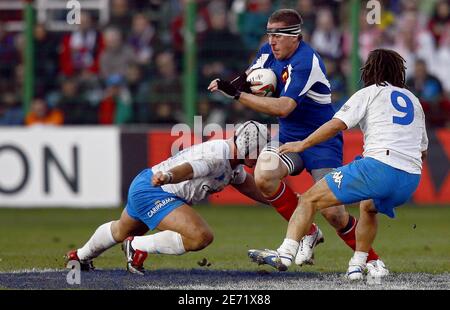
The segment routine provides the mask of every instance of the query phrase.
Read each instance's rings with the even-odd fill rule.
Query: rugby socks
[[[279,214],[288,221],[290,219],[296,208],[298,203],[298,199],[297,195],[293,192],[291,188],[281,181],[278,189],[275,194],[271,197],[266,198]]]
[[[180,234],[169,230],[167,230],[155,234],[143,236],[138,236],[133,238],[131,245],[133,249],[145,252],[149,254],[161,254],[180,255],[186,253],[183,243],[182,238]]]
[[[308,231],[307,235],[311,235],[315,233],[316,232],[318,228],[316,224],[314,223],[313,223],[310,228],[309,233]]]
[[[293,260],[297,253],[299,246],[299,242],[296,241],[292,239],[285,238],[283,242],[279,248],[278,247],[277,251],[279,254],[282,263],[288,267],[291,265]]]
[[[81,248],[77,250],[77,255],[80,260],[89,260],[98,257],[102,253],[116,244],[117,244],[113,237],[111,229],[112,221],[99,226],[86,244]]]
[[[351,259],[350,264],[353,265],[365,266],[366,262],[368,259],[368,253],[365,252],[355,251],[353,256]]]
[[[356,249],[356,232],[357,220],[351,215],[349,215],[349,221],[345,228],[340,231],[337,231],[338,235],[348,246],[354,250]],[[379,257],[373,249],[371,248],[368,253],[367,261],[376,260],[380,259],[379,258]]]

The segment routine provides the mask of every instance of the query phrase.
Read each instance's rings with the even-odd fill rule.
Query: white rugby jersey
[[[167,184],[162,186],[163,190],[174,194],[190,204],[195,204],[206,198],[209,194],[221,191],[229,184],[242,184],[246,178],[246,173],[242,165],[238,165],[233,171],[229,161],[232,157],[229,144],[224,140],[213,140],[184,149],[174,156],[152,167],[152,173],[159,171],[165,172],[178,165],[188,162],[193,167],[193,179],[174,184]]]
[[[422,152],[428,149],[428,141],[425,124],[425,116],[418,98],[406,89],[393,86],[389,84],[385,87],[373,85],[362,89],[353,95],[334,116],[344,122],[349,129],[359,124],[364,134],[364,157],[371,157],[398,169],[415,174],[420,174],[422,166]]]

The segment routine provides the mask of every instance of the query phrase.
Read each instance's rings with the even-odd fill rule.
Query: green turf
[[[63,255],[69,249],[82,246],[100,224],[117,218],[120,214],[120,209],[95,210],[67,209],[0,209],[0,271],[8,271],[24,269],[61,268],[63,264]],[[215,242],[202,251],[179,256],[150,256],[146,263],[146,268],[208,268],[212,269],[257,270],[261,268],[249,262],[246,253],[248,248],[276,248],[282,241],[285,233],[286,223],[269,207],[254,207],[205,206],[196,208],[209,223],[215,234]],[[402,207],[397,210],[397,218],[393,220],[379,215],[379,233],[374,247],[393,272],[424,272],[435,273],[450,272],[450,207]],[[325,243],[316,248],[316,266],[301,267],[306,271],[345,271],[352,252],[336,235],[333,229],[319,215],[316,220],[325,234]],[[120,248],[117,246],[96,260],[96,265],[100,268],[124,268],[124,260]],[[201,267],[196,263],[204,257],[212,264],[208,267]],[[351,208],[352,213],[358,213],[357,209]]]

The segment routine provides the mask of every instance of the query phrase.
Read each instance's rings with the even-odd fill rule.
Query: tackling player
[[[425,116],[418,98],[405,88],[405,60],[395,51],[380,49],[371,52],[366,63],[362,69],[362,77],[365,87],[353,95],[332,119],[304,140],[285,144],[279,148],[280,155],[292,152],[303,152],[316,145],[333,137],[343,130],[359,125],[364,134],[364,157],[338,169],[328,174],[303,195],[289,223],[286,238],[277,251],[260,251],[256,260],[261,259],[280,270],[287,270],[297,252],[301,238],[308,233],[316,211],[342,204],[347,204],[361,201],[360,206],[360,218],[356,230],[356,250],[349,263],[347,277],[351,279],[362,279],[366,264],[366,259],[377,232],[377,212],[382,213],[390,217],[395,217],[394,208],[408,201],[418,186],[421,175],[422,162],[426,155],[428,144],[425,123]]]
[[[253,176],[245,172],[243,165],[253,168],[259,153],[266,145],[270,137],[266,126],[254,121],[248,121],[236,130],[234,138],[227,140],[213,140],[187,148],[150,169],[146,169],[136,176],[129,188],[127,205],[119,220],[106,223],[98,227],[87,243],[79,249],[70,251],[65,259],[79,261],[83,270],[94,269],[92,260],[111,247],[121,242],[127,259],[127,268],[131,273],[144,274],[143,263],[148,254],[164,254],[181,255],[188,251],[198,251],[209,245],[213,240],[213,233],[203,218],[190,206],[203,200],[210,194],[221,191],[230,184],[246,196],[263,203],[268,203],[256,187]],[[147,231],[156,229],[160,232],[142,237]]]
[[[260,49],[253,64],[243,75],[231,82],[213,80],[208,89],[212,91],[220,91],[234,98],[244,105],[256,111],[278,117],[280,126],[279,141],[273,141],[259,156],[255,171],[255,182],[265,197],[285,219],[289,220],[298,203],[298,197],[282,179],[289,175],[297,175],[305,168],[316,182],[335,168],[342,166],[342,151],[343,143],[342,134],[338,133],[329,139],[301,153],[294,152],[279,154],[277,149],[280,144],[304,139],[322,125],[331,119],[335,112],[331,105],[331,95],[330,84],[327,79],[325,67],[319,55],[302,39],[301,30],[302,19],[296,10],[282,9],[273,13],[268,21],[267,30],[269,42]],[[322,214],[348,246],[355,250],[355,231],[357,220],[346,211],[343,205],[321,210]],[[247,73],[256,68],[271,68],[277,76],[276,98],[262,97],[252,94],[246,79]],[[313,223],[302,242],[296,257],[296,264],[313,264],[313,248],[323,240],[322,231]],[[368,259],[369,264],[387,271],[375,251],[370,249]],[[276,163],[276,169],[267,169],[268,163]]]

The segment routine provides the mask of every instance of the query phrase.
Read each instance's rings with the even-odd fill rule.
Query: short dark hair
[[[371,51],[365,64],[361,69],[362,70],[361,79],[363,82],[365,87],[375,84],[378,86],[387,86],[386,82],[401,88],[406,88],[406,83],[405,79],[406,74],[405,59],[399,54],[393,50],[381,49],[377,49],[372,51]]]
[[[279,9],[271,14],[268,21],[270,23],[276,23],[280,22],[285,24],[287,26],[291,26],[300,24],[301,25],[303,24],[303,20],[301,16],[296,10],[292,9]],[[298,38],[299,41],[303,39],[303,35],[299,33]]]
[[[269,23],[283,22],[287,26],[291,26],[304,23],[301,16],[296,10],[292,9],[280,9],[276,11],[272,13],[272,14],[269,18]]]

